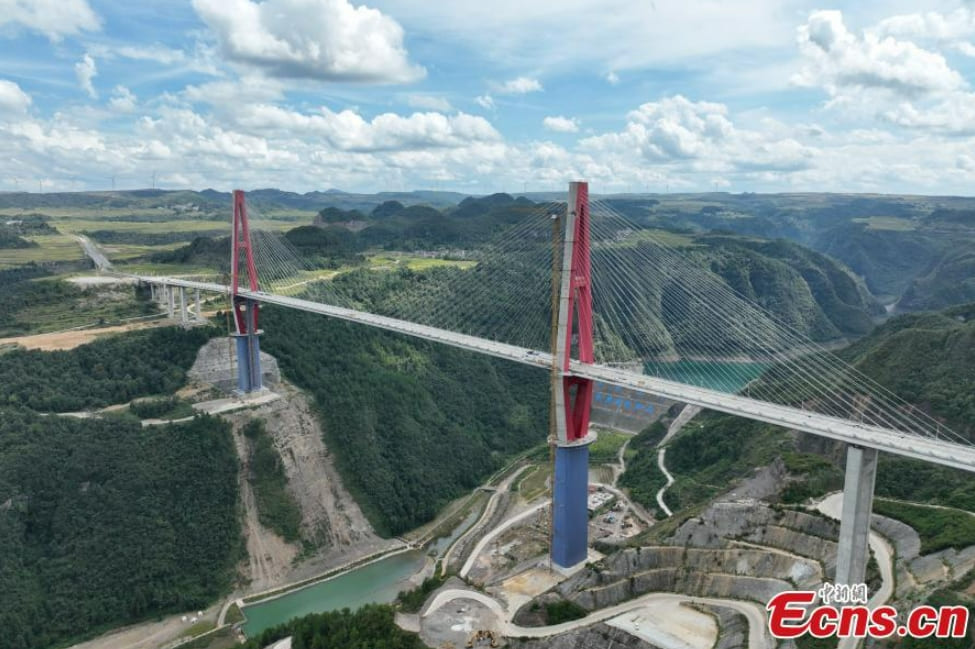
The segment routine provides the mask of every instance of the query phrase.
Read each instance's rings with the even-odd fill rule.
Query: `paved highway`
[[[76,240],[78,241],[86,255],[92,260],[98,270],[105,271],[111,269],[112,264],[96,245],[87,237],[83,235],[74,235]]]
[[[526,627],[515,625],[510,621],[515,611],[506,611],[497,600],[480,592],[457,588],[444,590],[438,593],[426,608],[422,616],[427,616],[452,600],[461,599],[468,599],[476,601],[488,607],[499,619],[503,627],[503,633],[509,637],[519,637],[542,638],[570,631],[597,623],[657,602],[695,603],[728,607],[744,615],[748,621],[749,633],[748,649],[772,649],[774,644],[766,632],[765,611],[757,604],[738,600],[698,597],[666,593],[650,593],[619,604],[595,611],[583,618],[559,624],[541,627]]]
[[[745,397],[635,373],[624,369],[571,361],[569,374],[632,389],[636,391],[813,434],[902,456],[975,472],[975,447],[941,439],[933,439],[802,410],[797,408],[755,400]],[[552,364],[552,354],[388,317],[296,298],[260,292],[241,291],[240,295],[263,303],[274,304],[383,329],[548,370]],[[197,289],[227,294],[229,287],[217,284],[157,276],[149,277],[128,275],[144,282]]]

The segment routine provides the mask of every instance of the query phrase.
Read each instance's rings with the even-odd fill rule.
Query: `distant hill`
[[[592,195],[642,226],[700,234],[721,233],[790,240],[836,259],[862,278],[870,291],[884,302],[904,311],[944,308],[975,298],[972,275],[975,265],[970,251],[975,249],[975,198],[896,195],[809,193],[773,194],[734,194],[717,192],[701,194],[648,194]],[[333,188],[301,194],[273,188],[248,190],[249,203],[257,217],[284,220],[300,219],[303,213],[317,214],[327,209],[353,214],[352,220],[384,219],[387,223],[370,231],[367,244],[380,247],[404,233],[403,220],[409,220],[408,239],[427,246],[432,234],[443,234],[444,245],[467,237],[471,223],[451,233],[457,221],[436,222],[440,214],[450,213],[477,221],[500,205],[490,202],[499,196],[510,202],[565,200],[562,192],[534,192],[519,198],[503,194],[471,198],[461,193],[422,190],[406,192],[352,193]],[[106,210],[106,220],[163,221],[186,219],[227,219],[231,194],[207,188],[201,191],[145,189],[141,190],[35,194],[22,192],[0,193],[0,209],[33,212],[83,210],[87,212]],[[392,209],[376,215],[376,208],[384,205],[419,209],[415,213]],[[339,214],[328,222],[341,223]]]
[[[86,192],[44,193],[11,192],[0,193],[0,209],[42,210],[46,208],[125,209],[138,209],[180,206],[195,207],[197,211],[207,213],[229,210],[231,194],[210,189],[200,191],[182,190],[142,189],[138,190]],[[468,196],[460,193],[434,191],[384,192],[373,194],[355,194],[338,190],[316,191],[301,194],[275,189],[266,188],[247,191],[249,203],[259,210],[278,210],[285,209],[316,212],[328,206],[344,209],[369,211],[385,201],[395,200],[407,205],[424,204],[443,209],[456,204]]]
[[[966,251],[975,250],[975,198],[887,195],[811,194],[741,194],[711,193],[707,194],[658,194],[650,196],[605,197],[607,203],[630,218],[648,226],[704,232],[719,231],[766,238],[785,238],[836,258],[863,278],[872,293],[904,310],[942,308],[973,299],[975,292],[969,283],[960,289],[956,285],[972,267],[971,262],[959,258]]]

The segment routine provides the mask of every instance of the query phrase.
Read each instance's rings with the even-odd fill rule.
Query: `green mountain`
[[[642,197],[609,198],[605,201],[635,221],[648,226],[699,232],[728,232],[740,235],[787,239],[833,257],[862,277],[872,292],[892,302],[904,296],[899,308],[906,310],[942,308],[972,299],[971,286],[961,292],[953,287],[965,270],[952,259],[975,248],[975,199],[960,197],[937,197],[881,195],[813,194],[671,194]]]
[[[184,424],[142,429],[138,421],[116,418],[82,420],[56,416],[44,417],[25,409],[0,406],[0,571],[2,647],[13,649],[38,649],[88,637],[104,630],[164,614],[205,607],[232,587],[236,563],[243,549],[237,515],[237,460],[227,422],[203,416]]]
[[[907,310],[925,310],[941,308],[946,305],[957,304],[975,301],[975,249],[969,241],[953,247],[942,257],[936,260],[925,274],[917,276],[911,283],[898,303],[899,308]]]
[[[955,430],[975,440],[975,347],[975,303],[931,313],[907,314],[892,319],[876,329],[871,335],[860,340],[843,352],[842,356],[863,372],[908,401],[941,418]]]
[[[264,349],[277,357],[286,376],[314,396],[328,446],[336,455],[343,480],[379,532],[399,534],[431,519],[443,505],[480,484],[511,456],[543,441],[547,433],[548,383],[543,371],[308,313],[270,308],[263,311]]]
[[[969,438],[975,440],[975,357],[975,303],[935,313],[909,314],[895,317],[839,354],[867,375]],[[671,441],[667,454],[668,467],[677,480],[665,497],[671,509],[691,507],[729,489],[732,484],[753,474],[756,466],[766,465],[779,456],[794,479],[780,494],[784,502],[796,502],[842,488],[843,467],[837,444],[809,436],[793,436],[778,427],[715,413],[703,413]],[[878,496],[949,506],[975,511],[975,478],[970,473],[903,458],[881,454],[876,491]],[[655,492],[666,482],[656,466],[656,450],[653,445],[635,443],[636,453],[620,483],[631,489],[631,494],[651,509],[655,506]]]

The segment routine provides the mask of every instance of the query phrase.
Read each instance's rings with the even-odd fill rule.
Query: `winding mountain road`
[[[893,561],[894,551],[885,539],[871,529],[869,537],[869,544],[874,553],[879,567],[881,578],[881,586],[868,601],[868,606],[873,609],[885,603],[892,597],[894,588]],[[828,496],[818,503],[817,510],[831,518],[839,520],[842,512],[843,494],[839,492]],[[859,638],[841,638],[836,649],[855,649],[859,643]]]
[[[514,611],[508,611],[494,598],[479,592],[462,589],[447,589],[437,594],[424,613],[424,618],[451,601],[458,599],[469,599],[483,604],[502,620],[503,634],[509,637],[520,637],[541,638],[563,633],[594,624],[651,604],[664,602],[675,603],[693,603],[731,608],[744,615],[748,621],[749,631],[748,649],[773,649],[775,645],[765,630],[766,626],[764,609],[757,604],[749,602],[663,593],[650,593],[619,604],[596,611],[583,618],[559,624],[541,627],[524,627],[511,623]]]
[[[668,482],[656,493],[656,499],[658,504],[667,517],[672,516],[672,512],[663,499],[664,494],[667,490],[675,481],[674,477],[667,469],[665,463],[666,443],[674,436],[696,415],[703,409],[698,406],[687,404],[670,425],[667,432],[662,440],[658,444],[657,464],[659,468],[666,478]]]

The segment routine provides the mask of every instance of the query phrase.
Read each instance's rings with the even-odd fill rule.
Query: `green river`
[[[264,630],[300,616],[345,608],[353,610],[367,603],[391,603],[400,591],[413,587],[405,581],[422,568],[425,561],[425,554],[418,551],[411,551],[388,557],[311,586],[297,590],[277,598],[245,607],[246,622],[242,629],[250,638]],[[439,539],[427,549],[438,556],[459,536],[475,522],[481,513],[479,508],[474,508],[450,535]]]
[[[400,591],[410,587],[407,580],[424,566],[425,555],[417,550],[388,557],[311,586],[306,587],[267,601],[244,607],[247,621],[243,626],[244,631],[250,638],[266,629],[303,615],[345,608],[355,609],[365,604],[376,602],[385,603],[392,602]],[[766,366],[756,363],[727,363],[722,365],[720,371],[715,371],[713,365],[695,361],[681,361],[670,363],[646,363],[645,374],[727,392],[736,392],[761,374]],[[447,537],[438,540],[432,548],[438,555],[476,520],[480,512],[475,510]]]
[[[319,583],[300,589],[270,600],[245,607],[244,612],[247,619],[242,628],[248,637],[252,637],[264,630],[300,616],[345,608],[355,609],[372,602],[392,603],[399,591],[412,587],[405,582],[424,565],[424,555],[418,551],[411,551],[387,557]]]

